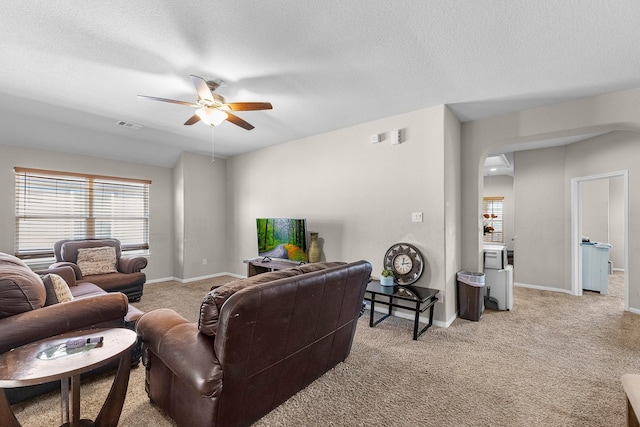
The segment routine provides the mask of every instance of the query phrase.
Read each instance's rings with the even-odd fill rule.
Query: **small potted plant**
[[[380,282],[381,286],[394,286],[394,276],[392,270],[388,269],[384,269],[381,273]]]

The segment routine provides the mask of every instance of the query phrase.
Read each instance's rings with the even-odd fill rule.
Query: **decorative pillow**
[[[44,306],[48,306],[54,304],[68,302],[73,300],[73,296],[65,280],[61,276],[54,274],[48,274],[42,277],[42,278],[46,291],[46,300]]]
[[[79,248],[78,251],[77,264],[81,271],[83,276],[111,273],[117,272],[116,264],[117,266],[116,252],[115,248],[111,246],[104,246],[106,247],[90,248]]]

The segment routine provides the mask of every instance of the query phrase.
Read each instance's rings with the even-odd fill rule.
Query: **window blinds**
[[[16,256],[23,258],[53,256],[53,243],[62,239],[103,238],[115,238],[121,240],[122,250],[148,249],[149,189],[151,181],[30,169],[15,167],[15,219],[16,223],[15,250]]]
[[[485,231],[484,234],[484,242],[500,243],[504,243],[503,216],[503,203],[504,197],[485,197],[483,200],[483,223]]]

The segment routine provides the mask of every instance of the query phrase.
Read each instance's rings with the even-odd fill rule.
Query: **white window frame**
[[[53,245],[57,240],[68,239],[115,238],[121,241],[123,251],[145,251],[149,249],[149,188],[152,181],[146,180],[47,170],[15,167],[15,256],[24,259],[35,259],[53,257]]]

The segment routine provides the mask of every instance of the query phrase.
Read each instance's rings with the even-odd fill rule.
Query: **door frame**
[[[581,242],[582,218],[582,183],[588,181],[621,177],[623,178],[624,220],[624,265],[625,272],[624,285],[624,310],[629,312],[629,183],[628,170],[620,171],[589,176],[573,178],[571,181],[571,255],[572,259],[571,278],[571,294],[579,296],[583,295],[582,282],[582,263]]]

